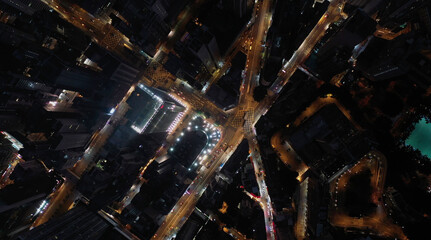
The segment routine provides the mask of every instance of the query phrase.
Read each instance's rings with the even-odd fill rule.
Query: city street
[[[272,93],[260,103],[252,114],[246,114],[246,119],[244,128],[250,130],[262,115],[267,111],[278,96],[282,88],[287,82],[299,65],[306,60],[314,46],[324,34],[329,25],[340,17],[342,8],[341,1],[335,1],[330,4],[328,10],[308,36],[289,62],[283,67],[276,81],[271,87]],[[201,171],[197,178],[199,185],[192,184],[189,191],[182,196],[153,237],[155,239],[168,239],[174,237],[191,213],[199,197],[210,182],[208,176],[213,175],[214,171]],[[247,66],[248,74],[246,74],[246,79],[244,88],[247,91],[241,92],[241,99],[236,111],[239,111],[253,105],[252,92],[254,84],[252,77],[260,71],[261,65],[259,55],[261,51],[259,47],[255,47],[251,58],[247,56],[248,61],[251,65]],[[269,196],[267,190],[263,177],[259,177],[258,180],[260,188],[260,192],[264,197],[261,196],[262,202],[266,202],[264,209],[266,227],[268,239],[275,239],[275,233],[272,222],[272,209]],[[267,27],[269,27],[270,19],[264,15],[266,17],[260,18],[259,31],[261,40],[264,39],[264,27],[262,23],[268,23]],[[231,155],[224,154],[220,157],[216,158],[216,160],[209,170],[215,169],[228,159],[222,159]],[[245,130],[237,130],[237,134],[233,134],[238,137],[237,144],[230,144],[234,150],[244,136]],[[261,160],[257,150],[253,150],[257,169],[262,169]],[[262,6],[260,17],[265,8],[267,14],[269,14],[269,4],[267,3]],[[226,137],[226,132],[225,135],[220,144],[224,144]],[[231,119],[237,115],[235,111],[230,118]],[[252,134],[249,142],[254,142]],[[234,127],[229,127],[225,126],[226,130]],[[260,170],[254,172],[258,175]],[[245,98],[245,93],[249,96]],[[254,46],[258,45],[255,41]],[[198,192],[202,192],[197,196]],[[209,181],[202,181],[204,179]]]
[[[282,134],[280,131],[271,137],[271,142],[272,148],[276,151],[278,156],[282,161],[290,170],[295,171],[298,173],[298,180],[300,181],[302,180],[301,176],[308,170],[308,167],[303,161],[299,160],[294,150],[282,140]]]
[[[268,96],[258,104],[253,99],[253,91],[259,80],[259,73],[263,63],[262,58],[265,47],[266,34],[271,24],[272,18],[271,1],[265,0],[256,2],[253,18],[255,21],[250,34],[252,41],[247,54],[246,72],[238,105],[235,111],[231,114],[221,130],[223,136],[215,149],[224,146],[230,146],[214,158],[213,163],[207,168],[202,166],[198,175],[167,216],[152,239],[168,239],[173,238],[193,211],[197,202],[215,175],[229,158],[244,137],[248,139],[252,155],[257,180],[259,187],[261,204],[263,208],[268,239],[275,239],[272,204],[268,192],[264,177],[264,170],[255,134],[254,126],[261,116],[269,109],[280,93],[282,88],[293,74],[299,65],[307,59],[311,51],[324,34],[329,25],[341,16],[342,4],[340,0],[331,2],[327,11],[291,58],[281,70],[277,79],[271,87]],[[127,38],[111,26],[96,19],[81,9],[56,0],[45,0],[46,3],[58,12],[68,21],[93,36],[96,42],[122,57],[125,45],[139,53],[140,51],[132,46]],[[94,137],[82,160],[71,171],[79,177],[94,159],[94,157],[104,144],[114,129],[116,121],[122,118],[127,110],[125,103],[120,103],[116,112],[101,131]],[[145,84],[161,86],[165,89],[175,89],[182,92],[182,98],[191,105],[193,110],[199,109],[205,106],[205,110],[211,114],[210,121],[226,114],[199,93],[177,82],[166,81],[164,87],[162,82],[153,82],[149,78]],[[66,181],[64,185],[55,195],[47,210],[40,216],[35,226],[47,221],[58,209],[67,210],[76,198],[73,184]],[[244,126],[236,126],[232,125],[234,119],[238,112],[244,112]],[[106,37],[107,33],[119,40],[107,41]],[[163,155],[166,150],[161,148],[157,156]]]
[[[329,94],[324,97],[319,98],[316,100],[299,115],[295,120],[292,125],[294,126],[298,126],[302,123],[301,122],[307,119],[313,115],[322,108],[327,105],[331,104],[335,104],[337,107],[344,115],[355,127],[356,129],[361,130],[362,128],[360,125],[355,122],[350,113],[344,106],[340,104],[338,100],[335,98],[333,98],[331,94]]]
[[[245,120],[244,131],[239,127],[234,136],[239,136],[233,138],[234,142],[224,142],[231,138],[226,137],[226,131],[220,144],[226,144],[233,147],[228,152],[229,154],[224,153],[212,164],[208,170],[200,171],[198,176],[194,182],[205,183],[196,187],[192,184],[183,196],[177,203],[161,226],[153,237],[155,239],[169,239],[175,236],[187,218],[192,212],[197,201],[196,197],[201,195],[215,173],[215,170],[220,171],[219,167],[227,161],[233,151],[244,137],[244,132],[248,133],[248,137],[251,151],[252,151],[254,166],[261,197],[261,201],[263,208],[267,235],[267,239],[275,239],[275,233],[273,221],[273,214],[272,205],[264,178],[262,161],[258,150],[257,141],[254,136],[253,125],[251,125],[254,121],[253,114],[246,114]],[[259,2],[255,4],[255,10],[261,7],[260,11],[255,11],[258,15],[256,23],[253,27],[253,32],[256,33],[254,41],[247,55],[247,63],[246,68],[244,92],[241,92],[239,104],[237,111],[241,109],[247,109],[254,104],[252,93],[258,81],[257,75],[260,71],[262,62],[261,62],[263,46],[262,43],[266,37],[266,34],[271,22],[270,1],[263,1],[263,3]],[[186,194],[192,189],[191,194]],[[203,178],[208,181],[199,180]],[[235,117],[236,113],[230,116]],[[193,192],[200,193],[197,195]]]
[[[156,233],[153,237],[153,239],[170,239],[176,236],[176,234],[194,210],[196,204],[203,193],[215,175],[220,169],[219,167],[227,161],[236,149],[228,147],[225,151],[220,153],[220,155],[216,156],[215,161],[209,168],[202,166],[202,167],[198,175],[195,179],[189,186],[186,191],[181,197],[172,209],[170,213],[168,214]],[[225,143],[230,146],[238,146],[244,137],[241,129],[226,128],[226,129],[219,144],[214,148],[216,149]]]
[[[353,228],[372,231],[374,233],[383,237],[387,237],[401,239],[407,239],[400,226],[396,225],[387,215],[383,205],[382,196],[385,182],[387,167],[387,161],[384,155],[376,151],[372,151],[367,154],[357,163],[332,182],[330,184],[330,191],[332,195],[329,212],[329,218],[332,225],[344,228]],[[345,207],[345,194],[347,186],[351,177],[367,169],[371,170],[371,178],[372,196],[371,196],[373,203],[377,206],[375,211],[370,215],[359,217],[353,217],[349,216]]]
[[[0,239],[42,240],[49,239],[157,240],[192,239],[278,240],[287,239],[423,239],[431,222],[431,120],[431,1],[335,0],[289,1],[261,0],[4,0],[0,5],[0,43],[2,51],[0,108]]]
[[[61,17],[81,30],[86,34],[92,37],[93,40],[100,45],[131,64],[135,64],[137,59],[129,59],[130,57],[128,50],[136,51],[135,57],[143,62],[152,58],[130,42],[128,38],[105,20],[100,19],[93,16],[78,6],[68,1],[50,0],[40,0],[60,14]]]
[[[122,100],[117,106],[114,112],[102,129],[94,134],[88,148],[85,151],[82,157],[70,171],[74,175],[79,179],[85,171],[93,162],[97,154],[105,144],[109,137],[114,131],[116,126],[125,115],[128,109],[126,101],[134,89],[133,85]],[[57,191],[53,193],[52,197],[45,211],[41,212],[39,216],[31,227],[35,227],[46,222],[53,216],[62,214],[69,210],[75,200],[79,198],[80,194],[75,188],[77,182],[73,182],[69,179],[66,179],[62,186]]]
[[[282,132],[279,131],[271,137],[271,144],[273,148],[277,153],[279,157],[283,162],[287,166],[293,171],[297,171],[299,181],[303,180],[301,176],[308,170],[308,166],[303,162],[299,160],[295,152],[291,147],[288,142],[284,142],[283,139]],[[299,115],[291,125],[293,127],[297,127],[304,121],[315,114],[318,111],[325,106],[331,104],[335,104],[345,116],[358,130],[363,130],[352,118],[349,111],[334,98],[329,94],[322,98],[319,98],[316,100]]]

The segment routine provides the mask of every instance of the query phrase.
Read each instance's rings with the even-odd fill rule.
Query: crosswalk
[[[244,130],[246,133],[250,133],[253,132],[254,122],[254,108],[248,108],[246,113],[245,116],[246,121],[245,122],[243,128],[244,126]]]
[[[233,116],[229,125],[234,127],[236,128],[243,127],[248,129],[244,129],[245,131],[246,132],[251,131],[252,128],[254,124],[254,108],[250,108],[242,109],[241,108],[235,113],[234,118]],[[246,119],[246,122],[244,122],[244,119]]]
[[[121,35],[116,33],[117,32],[112,29],[110,29],[110,30],[106,35],[105,33],[103,40],[102,38],[101,44],[104,46],[106,46],[112,49],[115,49],[122,40],[122,36]]]
[[[244,119],[245,110],[241,109],[239,109],[236,112],[229,125],[234,127],[237,128],[241,127],[243,123]]]

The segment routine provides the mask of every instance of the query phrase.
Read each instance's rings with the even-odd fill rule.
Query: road
[[[51,0],[44,0],[42,1],[60,14],[60,16],[93,38],[95,42],[112,52],[118,56],[125,58],[130,56],[125,49],[125,47],[135,52],[142,54],[140,60],[145,61],[151,58],[136,47],[131,44],[128,38],[105,21],[94,17],[78,6],[67,1]],[[116,111],[102,129],[94,134],[90,143],[83,156],[70,172],[79,178],[92,163],[99,150],[103,147],[107,140],[114,130],[118,121],[122,119],[128,108],[125,102],[132,91],[134,86],[117,106]],[[79,193],[75,189],[75,184],[66,179],[63,185],[55,192],[48,206],[45,211],[41,213],[34,223],[33,227],[43,224],[53,216],[66,212],[72,206],[74,201],[79,197]],[[211,102],[197,94],[191,89],[185,87],[177,82],[173,85],[168,81],[166,85],[160,83],[144,82],[148,85],[170,89],[174,87],[183,93],[185,98],[195,106],[206,107],[206,111],[210,113],[214,116],[225,116],[224,112],[218,108]],[[162,45],[169,45],[172,39],[178,38],[186,25],[193,15],[189,7],[180,14],[181,21],[175,26],[173,32],[168,37],[168,42]],[[201,5],[204,1],[199,1],[191,8],[196,8]],[[163,147],[157,154],[162,155],[167,152]],[[137,184],[131,190],[136,195]],[[176,96],[180,99],[182,97]]]
[[[256,136],[250,134],[246,134],[251,151],[251,155],[253,163],[254,170],[259,189],[260,196],[259,200],[261,204],[260,205],[264,213],[265,226],[267,237],[267,239],[276,239],[274,226],[273,219],[273,215],[274,211],[273,211],[271,199],[268,192],[268,188],[265,181],[265,173],[262,160],[260,154],[259,145],[258,147]]]
[[[286,143],[284,143],[283,137],[281,131],[279,131],[271,137],[271,145],[272,147],[276,152],[279,157],[282,161],[290,170],[295,171],[299,174],[297,178],[300,182],[302,179],[302,175],[308,170],[308,166],[302,161],[297,156],[294,150]]]
[[[299,181],[303,180],[302,175],[308,170],[308,166],[302,161],[298,158],[294,150],[290,146],[288,142],[284,142],[281,130],[272,136],[271,141],[272,148],[276,151],[279,157],[283,162],[286,165],[293,171],[297,171]],[[322,108],[327,105],[331,104],[335,104],[338,108],[353,125],[359,130],[363,130],[362,127],[353,120],[349,111],[342,105],[341,105],[337,99],[332,97],[332,94],[329,94],[322,98],[319,98],[315,101],[300,114],[290,125],[296,127],[300,125],[303,121],[307,119],[313,115]]]
[[[271,23],[271,0],[256,1],[253,19],[255,23],[252,30],[252,41],[247,56],[245,79],[241,91],[239,105],[223,126],[222,133],[222,138],[216,148],[221,148],[225,151],[215,155],[213,163],[207,167],[202,167],[197,176],[188,189],[181,197],[153,237],[155,239],[168,239],[174,237],[192,212],[197,202],[215,175],[229,158],[244,137],[249,140],[252,152],[253,162],[263,205],[267,234],[268,239],[275,239],[274,226],[272,222],[272,207],[264,177],[263,167],[255,134],[254,126],[259,119],[271,106],[284,86],[300,64],[306,60],[314,46],[324,34],[329,25],[341,16],[342,2],[341,0],[331,2],[327,11],[291,58],[281,70],[279,76],[269,90],[269,95],[260,103],[255,103],[252,96],[254,87],[258,84],[258,78],[261,67],[266,33]],[[130,49],[134,52],[141,52],[137,47],[133,46],[126,37],[110,25],[90,15],[80,8],[65,1],[53,0],[44,0],[44,2],[60,13],[62,17],[93,37],[94,41],[109,50],[120,56],[130,56],[125,49]],[[94,136],[82,159],[71,172],[79,177],[92,162],[100,149],[104,144],[115,127],[115,123],[120,119],[127,110],[126,105],[120,103],[116,112],[101,131]],[[63,186],[59,188],[47,209],[34,224],[36,226],[44,222],[57,212],[67,210],[79,194],[74,189],[74,184],[66,180]],[[193,109],[206,109],[210,112],[213,119],[226,114],[205,98],[199,93],[175,81],[177,93],[182,92],[182,98],[189,102]],[[239,112],[244,112],[244,126],[234,126],[231,121]],[[144,61],[150,58],[143,53],[137,57]],[[167,84],[166,89],[171,89],[172,84]],[[161,149],[160,154],[163,154],[165,150]]]
[[[192,213],[196,204],[208,185],[213,179],[216,173],[220,170],[220,166],[224,164],[228,160],[235,150],[233,147],[227,147],[226,151],[218,153],[220,155],[214,154],[217,160],[207,168],[203,166],[195,179],[189,186],[185,192],[180,198],[171,211],[167,216],[153,237],[153,239],[171,239],[175,237],[177,232],[178,232],[187,219]],[[227,146],[238,146],[243,138],[243,133],[241,129],[226,128],[221,140],[215,148],[223,147],[224,143]]]
[[[260,70],[262,66],[263,51],[265,50],[264,43],[266,40],[266,34],[271,24],[272,19],[272,15],[270,9],[271,2],[272,1],[268,0],[256,2],[254,11],[255,15],[255,22],[252,28],[251,39],[252,43],[249,47],[247,54],[247,57],[245,71],[245,75],[241,88],[241,93],[239,101],[239,105],[242,106],[247,107],[253,103],[252,96],[254,87],[258,85],[259,81],[259,76]]]
[[[115,54],[131,65],[136,66],[136,64],[143,63],[152,58],[136,46],[130,42],[130,40],[123,34],[111,25],[106,20],[102,20],[93,16],[75,4],[71,3],[70,1],[50,0],[40,0],[56,11],[64,19],[91,37],[93,41]],[[136,53],[136,54],[131,55],[129,51]]]
[[[127,112],[128,108],[126,101],[134,89],[133,85],[122,100],[117,106],[115,111],[101,130],[95,133],[92,138],[88,147],[81,158],[70,171],[73,174],[79,179],[85,171],[93,162],[97,154],[105,144],[110,135],[112,134],[119,122]],[[76,184],[67,178],[61,187],[55,192],[54,192],[50,201],[45,211],[41,212],[39,216],[31,226],[35,227],[46,222],[53,216],[65,213],[73,204],[76,199],[80,196],[79,192],[75,188]]]
[[[234,138],[228,142],[225,137],[221,144],[228,143],[232,146],[230,149],[236,149],[235,141],[238,145],[247,132],[247,138],[255,148],[252,151],[254,158],[253,162],[258,180],[262,202],[265,202],[264,209],[265,221],[268,239],[275,239],[274,227],[272,223],[272,209],[266,185],[264,181],[264,174],[259,175],[260,169],[263,169],[256,139],[254,133],[254,126],[261,116],[265,114],[266,112],[277,98],[283,87],[299,66],[307,59],[315,45],[324,35],[329,25],[339,19],[342,15],[343,1],[339,0],[331,2],[326,13],[322,17],[289,61],[282,68],[274,84],[270,87],[268,96],[254,108],[254,111],[248,111],[250,107],[256,106],[256,104],[252,99],[252,92],[253,88],[256,84],[256,77],[260,70],[261,64],[261,55],[262,43],[257,40],[263,40],[266,34],[264,29],[270,25],[269,1],[259,2],[255,6],[261,6],[259,13],[257,36],[254,40],[251,51],[247,57],[248,61],[247,72],[243,87],[241,91],[240,101],[235,113],[245,109],[245,120],[244,131],[240,128],[233,134]],[[194,205],[197,203],[198,197],[203,193],[211,178],[214,174],[213,170],[218,169],[221,164],[228,160],[225,158],[231,155],[224,155],[217,157],[214,164],[210,166],[210,171],[201,171],[188,191],[192,190],[192,194],[185,193],[179,200],[155,234],[152,239],[169,239],[174,237],[193,210]],[[232,123],[231,119],[237,114],[232,114],[228,123]],[[233,126],[224,126],[228,129],[236,128]],[[195,184],[198,179],[198,185]]]
[[[352,117],[349,110],[342,105],[341,104],[337,99],[332,96],[332,94],[329,94],[325,96],[317,99],[298,116],[292,124],[294,126],[298,126],[302,123],[301,122],[307,119],[313,115],[322,108],[327,105],[331,104],[335,104],[337,107],[350,122],[354,125],[356,129],[360,130],[364,130],[363,129]]]
[[[392,222],[392,221],[387,215],[384,208],[382,197],[386,175],[387,167],[387,161],[384,155],[377,151],[374,150],[367,154],[357,163],[339,177],[330,183],[331,201],[329,209],[329,215],[330,223],[335,226],[345,228],[353,228],[371,231],[378,235],[386,238],[407,239],[403,232],[402,228]],[[349,216],[345,208],[345,198],[344,194],[351,177],[367,169],[369,169],[371,173],[370,185],[372,189],[371,201],[377,206],[375,212],[369,215],[360,217],[353,217]]]
[[[177,19],[176,24],[168,35],[168,38],[162,46],[163,46],[164,50],[168,50],[168,51],[172,49],[174,44],[181,38],[186,29],[187,24],[194,18],[196,14],[198,9],[207,1],[205,0],[195,0],[184,9],[179,15]]]
[[[17,164],[23,161],[20,155],[16,153],[15,152],[9,161],[8,165],[9,166],[5,169],[0,177],[0,189],[1,189],[10,184],[14,182],[8,178],[10,177],[10,176],[13,172]]]
[[[147,181],[143,176],[145,172],[149,165],[159,158],[160,158],[168,154],[168,150],[172,147],[177,143],[176,139],[181,136],[181,133],[185,131],[189,127],[188,123],[192,121],[195,116],[191,112],[189,106],[185,112],[184,117],[181,119],[180,124],[176,126],[172,133],[168,135],[165,142],[161,148],[157,151],[155,155],[141,170],[136,183],[132,185],[128,192],[121,202],[120,202],[116,210],[119,214],[126,207],[128,206],[133,199],[140,191],[141,186]],[[220,127],[218,130],[221,131]]]
[[[168,239],[173,238],[192,212],[198,200],[210,182],[217,171],[219,171],[221,166],[225,163],[244,137],[244,131],[241,127],[237,128],[228,126],[225,130],[223,138],[218,146],[231,146],[220,156],[213,156],[217,159],[206,169],[201,170],[196,178],[189,187],[173,208],[153,237],[155,239]],[[255,9],[263,8],[254,12],[258,14],[257,21],[258,23],[253,26],[253,30],[255,34],[255,39],[247,55],[246,80],[244,84],[245,91],[241,92],[239,107],[236,109],[247,108],[254,104],[252,96],[252,91],[257,82],[252,82],[260,72],[263,47],[261,43],[265,40],[266,34],[271,22],[270,5],[270,1],[256,2]],[[260,188],[261,200],[264,212],[267,234],[268,239],[275,239],[275,235],[272,212],[272,206],[264,178],[261,172],[263,168],[262,161],[258,152],[254,150],[255,173],[258,178],[258,183]],[[254,135],[250,135],[255,131],[247,131],[252,139],[253,145],[253,149],[258,149],[257,142]],[[245,120],[248,127],[253,122]]]
[[[260,200],[262,204],[265,218],[265,225],[267,233],[267,239],[275,239],[275,234],[273,220],[273,211],[270,198],[265,180],[264,170],[256,137],[254,126],[260,117],[267,111],[278,96],[282,88],[300,65],[306,60],[317,42],[324,36],[326,30],[332,22],[340,16],[341,11],[336,0],[329,5],[328,10],[313,29],[286,65],[284,65],[279,74],[279,76],[270,88],[271,94],[255,108],[253,112],[248,112],[245,116],[245,121],[244,130],[250,146],[256,178],[261,196]],[[261,32],[268,30],[264,27],[269,27],[270,21],[268,2],[264,2],[261,10],[266,15],[257,21],[260,21],[258,29],[257,39],[255,39],[254,46],[259,52],[252,54],[250,60],[247,60],[250,68],[255,69],[255,72],[250,71],[250,74],[246,75],[245,90],[250,94],[255,85],[258,84],[258,78],[255,74],[259,72],[256,68],[260,66],[262,55],[263,46],[259,44],[265,43],[263,38],[267,36]],[[333,10],[338,8],[338,12]]]
[[[140,80],[144,85],[159,88],[165,89],[171,92],[169,93],[182,101],[187,104],[191,111],[199,111],[206,112],[210,114],[209,120],[214,122],[218,122],[219,126],[225,123],[228,116],[225,111],[224,111],[214,104],[214,103],[203,96],[203,94],[193,88],[185,82],[183,82],[178,79],[174,81],[155,81],[147,77],[145,77]],[[157,62],[152,64],[158,64]]]
[[[254,127],[256,121],[253,109],[255,108],[256,104],[253,98],[253,90],[259,83],[259,74],[263,64],[263,54],[265,50],[265,45],[267,34],[272,22],[272,17],[271,8],[272,0],[265,1],[257,3],[254,10],[255,15],[255,23],[252,29],[254,38],[248,52],[244,80],[244,87],[241,87],[245,94],[240,94],[239,106],[244,105],[248,110],[245,115],[244,120],[244,130],[245,136],[248,141],[256,179],[259,189],[260,198],[259,199],[264,215],[265,227],[267,239],[276,239],[275,228],[273,220],[273,216],[274,212],[269,194],[267,185],[265,181],[265,174],[262,160]]]
[[[226,72],[231,66],[231,61],[236,57],[237,53],[244,50],[244,48],[248,49],[249,47],[247,43],[250,41],[250,34],[251,36],[250,28],[253,24],[255,22],[250,22],[250,24],[243,29],[239,35],[239,36],[231,45],[227,51],[224,57],[223,65],[212,74],[212,76],[208,82],[208,84],[202,89],[202,93],[206,93],[210,87],[218,81]]]
[[[217,215],[210,213],[208,217],[210,220],[215,222],[219,227],[221,229],[232,237],[237,240],[248,240],[245,235],[241,233],[237,230],[234,228],[228,228],[225,223],[221,222]]]

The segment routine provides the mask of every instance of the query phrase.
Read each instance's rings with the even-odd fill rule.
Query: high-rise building
[[[58,170],[65,169],[74,165],[81,156],[85,146],[90,138],[90,133],[81,114],[74,112],[48,111],[42,108],[33,108],[25,115],[26,119],[32,116],[38,116],[38,119],[26,122],[26,132],[18,134],[16,137],[22,141],[25,147],[20,150],[20,154],[26,159],[39,159],[44,161],[46,165]]]
[[[21,116],[18,112],[13,110],[8,110],[10,111],[0,111],[0,131],[13,131],[22,130],[24,127],[23,120]]]
[[[165,92],[158,89],[152,89],[154,93],[162,97],[164,103],[160,107],[153,119],[147,127],[146,133],[155,133],[168,132],[172,131],[171,126],[185,109],[185,108],[173,99]]]
[[[164,20],[167,16],[168,14],[166,9],[163,3],[165,1],[161,0],[157,0],[152,4],[151,8],[160,18],[160,19]]]
[[[12,157],[14,152],[13,149],[12,144],[9,140],[8,141],[4,135],[0,134],[0,172],[4,172],[2,171],[7,168],[9,161]]]
[[[308,177],[300,183],[294,195],[294,202],[298,209],[297,214],[295,230],[296,234],[300,236],[302,235],[310,239],[317,239],[323,235],[323,227],[326,220],[323,216],[325,215],[325,208],[327,205],[326,199],[324,196],[324,189],[316,178],[312,177]]]
[[[112,80],[118,82],[127,83],[129,84],[135,81],[139,72],[140,71],[126,64],[122,63],[115,69],[110,78]]]
[[[36,161],[25,161],[21,160],[16,166],[9,178],[14,181],[0,190],[0,224],[2,227],[0,234],[0,239],[14,239],[15,235],[29,227],[36,216],[46,207],[47,203],[46,198],[63,180],[53,172],[48,172],[40,162]]]
[[[100,11],[104,9],[110,2],[113,2],[110,0],[90,0],[92,1],[84,0],[73,0],[73,2],[74,2],[89,13],[95,16],[100,13]]]
[[[146,1],[128,0],[123,0],[121,1],[117,1],[113,8],[120,13],[122,19],[127,22],[116,20],[114,26],[119,27],[120,31],[125,32],[125,34],[129,33],[128,37],[130,38],[131,42],[140,46],[147,54],[152,55],[156,54],[156,48],[160,41],[164,39],[168,34],[170,30],[168,25],[162,20],[166,16],[163,4],[159,3],[159,1],[150,0]],[[112,18],[116,18],[112,16]]]
[[[21,143],[8,133],[4,131],[0,132],[0,174],[2,174],[3,175],[0,179],[1,179],[5,176],[3,174],[5,169],[9,167],[9,165],[16,155],[18,151],[19,150],[23,147]]]
[[[358,58],[357,64],[356,68],[362,72],[368,79],[375,81],[381,81],[405,75],[407,79],[413,81],[419,86],[424,89],[428,88],[431,81],[430,74],[431,72],[429,59],[426,55],[426,49],[428,48],[428,44],[424,37],[411,33],[402,35],[391,41],[378,38],[373,38],[368,45],[368,46]]]
[[[49,194],[50,194],[53,188],[57,184],[51,173],[48,173],[40,162],[36,161],[26,161],[18,164],[9,178],[14,181],[14,183],[6,186],[0,193],[1,204],[0,205],[0,213],[2,213],[34,203],[42,200]]]
[[[349,66],[347,61],[352,55],[352,51],[356,45],[365,40],[368,36],[372,35],[375,29],[376,22],[364,12],[361,10],[356,10],[337,31],[322,47],[320,47],[317,53],[317,72],[324,79],[330,79],[344,69]]]
[[[50,8],[46,5],[46,4],[39,0],[3,0],[1,1],[29,15],[32,15],[37,11],[45,9],[46,10]]]
[[[44,63],[43,67],[38,75],[38,80],[46,84],[59,88],[63,88],[68,90],[77,91],[89,94],[93,92],[101,82],[101,78],[95,75],[92,71],[82,68],[77,67],[67,68],[62,64],[56,58],[52,58]]]
[[[370,149],[370,143],[362,131],[355,126],[350,120],[335,104],[330,104],[323,107],[295,128],[290,130],[285,144],[291,147],[310,169],[313,172],[323,180],[328,181],[346,170],[346,166],[354,163]]]
[[[220,59],[220,55],[218,45],[214,35],[208,31],[210,30],[205,26],[195,27],[185,39],[186,45],[191,52],[197,57],[198,57],[206,68],[208,72],[213,73],[218,67],[218,62]]]
[[[220,54],[218,43],[214,35],[209,31],[208,27],[197,23],[192,25],[191,24],[189,31],[184,34],[180,41],[176,42],[174,48],[176,53],[180,56],[181,60],[179,61],[175,59],[175,55],[169,55],[169,59],[167,63],[169,71],[173,74],[177,74],[176,76],[187,81],[190,85],[199,89],[203,88],[197,83],[206,81],[217,68],[219,68]],[[180,65],[180,70],[174,69],[175,65]]]
[[[82,206],[78,206],[68,212],[64,215],[56,219],[52,220],[18,236],[18,240],[36,240],[57,239],[98,240],[109,227],[109,223],[96,213],[90,211],[86,208]]]
[[[430,8],[427,5],[428,2],[426,1],[408,0],[410,1],[394,1],[389,4],[384,4],[382,8],[378,11],[377,17],[380,21],[379,20],[379,25],[385,28],[392,30],[392,32],[397,32],[406,26],[406,23],[419,16],[420,17],[422,10],[426,10]],[[379,2],[377,1],[370,1],[370,3],[375,2]]]
[[[223,5],[227,8],[231,10],[237,17],[241,18],[246,15],[247,9],[247,0],[223,0]]]
[[[131,108],[127,114],[127,118],[129,119],[131,128],[139,133],[150,133],[169,132],[173,129],[171,127],[181,115],[185,108],[166,93],[164,91],[157,89],[146,87],[140,83],[128,100],[128,103]]]

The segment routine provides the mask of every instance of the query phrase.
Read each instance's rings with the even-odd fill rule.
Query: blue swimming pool
[[[405,142],[406,145],[409,145],[418,150],[424,155],[431,159],[431,123],[426,123],[426,122],[425,118],[422,118],[419,122],[415,124],[415,128]]]

